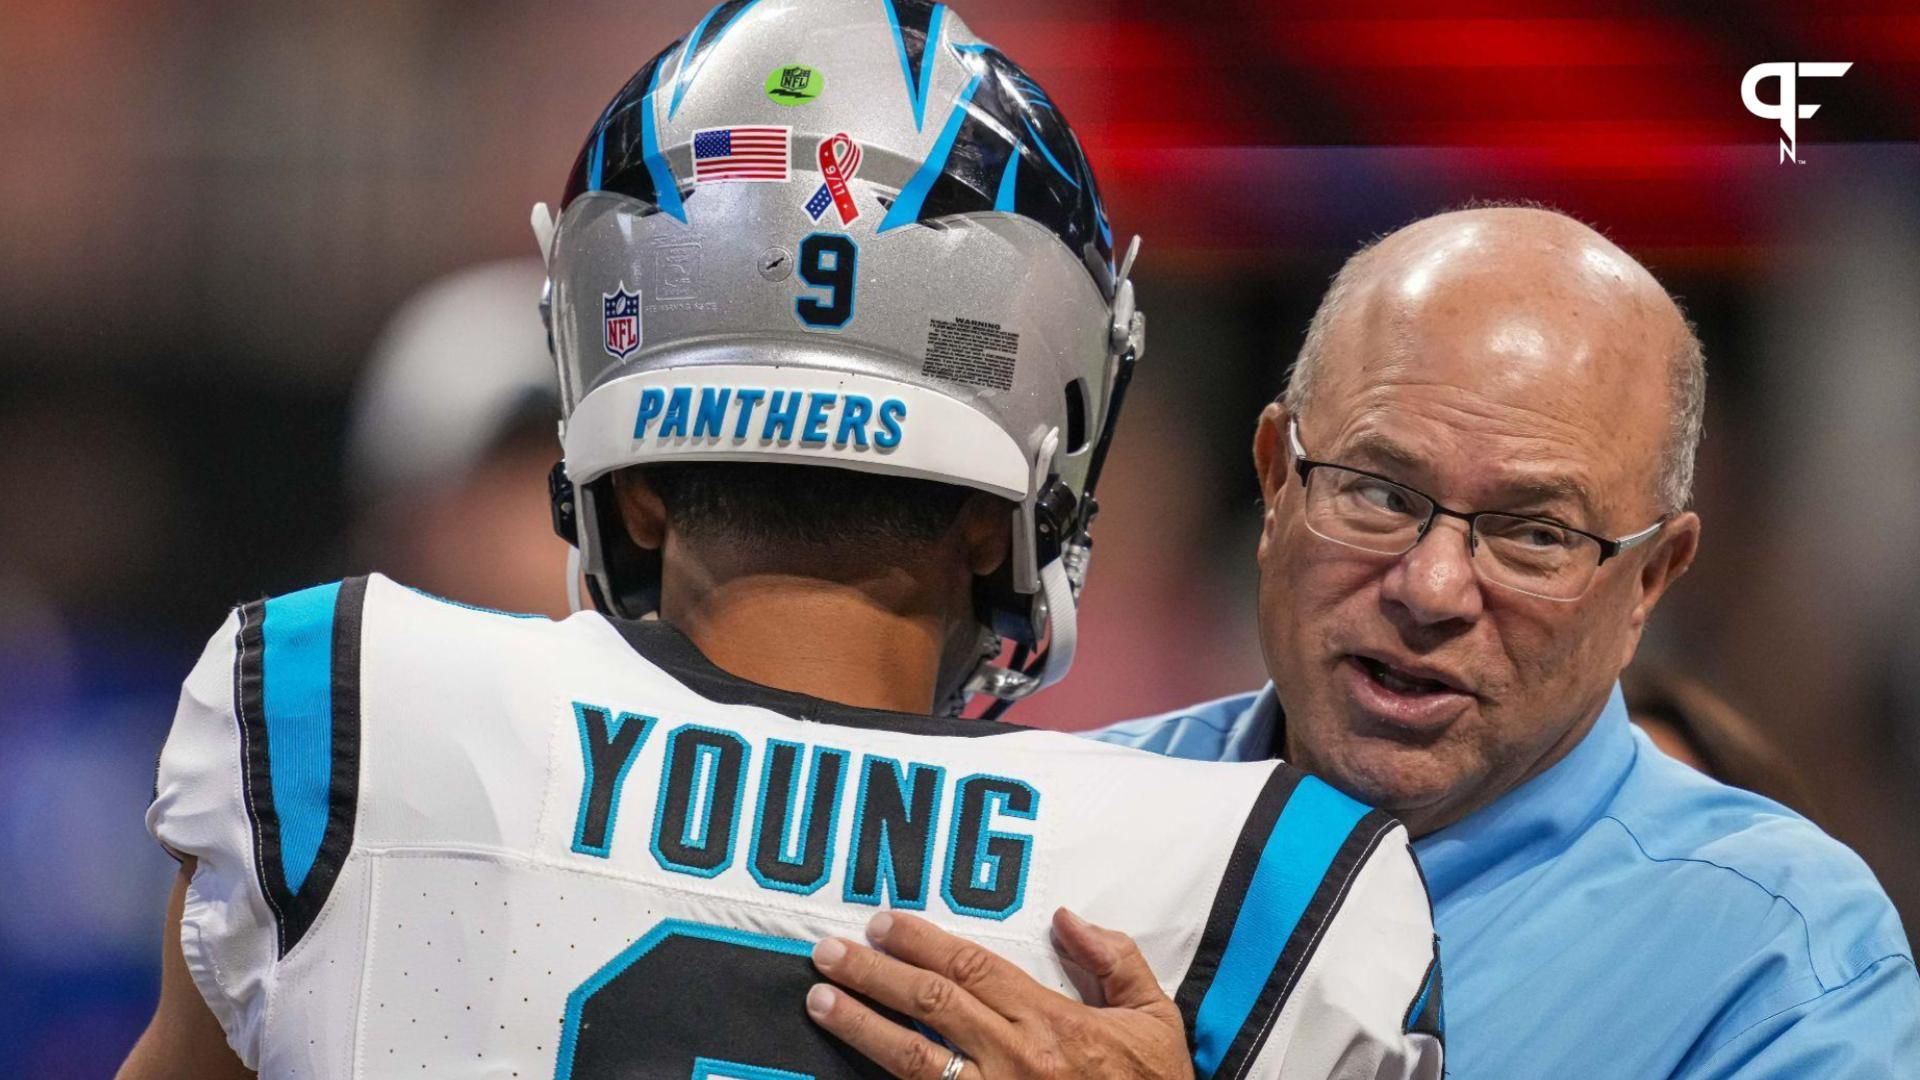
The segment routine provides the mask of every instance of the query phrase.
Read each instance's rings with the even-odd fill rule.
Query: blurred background
[[[421,587],[492,607],[563,610],[563,547],[547,533],[543,473],[555,456],[527,208],[556,197],[597,111],[637,66],[700,19],[701,0],[520,5],[454,0],[307,5],[13,0],[0,8],[0,859],[12,884],[0,914],[0,1062],[17,1077],[105,1076],[133,1042],[156,996],[161,912],[173,867],[140,824],[179,681],[230,604],[377,567]],[[1116,232],[1147,237],[1137,280],[1154,331],[1107,478],[1081,658],[1070,681],[1012,715],[1029,723],[1083,728],[1261,684],[1251,601],[1257,494],[1247,455],[1256,412],[1274,395],[1326,280],[1355,245],[1414,218],[1473,198],[1538,199],[1590,220],[1639,257],[1682,299],[1708,347],[1711,392],[1698,502],[1707,524],[1701,561],[1661,609],[1642,655],[1715,689],[1799,775],[1801,808],[1867,857],[1914,929],[1920,923],[1920,127],[1920,16],[1901,3],[1749,3],[1737,14],[1672,15],[1664,4],[1483,0],[1445,5],[1348,0],[1332,15],[1273,0],[961,0],[959,13],[1043,81],[1096,162]],[[1853,61],[1846,77],[1801,82],[1800,164],[1779,161],[1777,125],[1742,108],[1740,76],[1761,61]]]

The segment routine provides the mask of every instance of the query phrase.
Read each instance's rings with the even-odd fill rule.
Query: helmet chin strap
[[[578,546],[569,546],[567,569],[567,589],[570,613],[578,613],[587,609],[581,594],[582,564],[582,556]]]
[[[1041,659],[1042,665],[1035,674],[1037,678],[1036,690],[1046,688],[1060,681],[1070,669],[1077,647],[1077,607],[1076,592],[1068,575],[1066,555],[1061,556],[1041,568],[1039,577],[1049,616],[1049,638],[1047,647]]]

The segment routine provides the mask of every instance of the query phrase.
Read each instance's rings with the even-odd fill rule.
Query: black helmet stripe
[[[604,190],[626,195],[652,205],[683,222],[687,220],[676,177],[660,148],[655,115],[659,73],[668,57],[681,45],[677,41],[657,55],[633,77],[600,118],[576,162],[561,203],[562,210],[584,192]]]
[[[923,129],[926,102],[941,25],[946,9],[944,5],[929,3],[924,0],[884,0],[914,112],[916,130]]]
[[[1080,144],[1051,102],[1033,97],[1031,79],[1003,54],[989,46],[968,45],[954,50],[973,72],[924,162],[904,187],[876,231],[883,234],[895,228],[956,214],[994,210],[1019,214],[1046,226],[1084,260],[1104,292],[1111,293],[1111,234]],[[1030,168],[1019,168],[1020,157],[1027,157]]]

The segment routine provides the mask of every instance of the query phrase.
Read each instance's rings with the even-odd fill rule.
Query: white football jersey
[[[1017,726],[860,710],[752,684],[720,672],[671,626],[581,614],[560,622],[463,608],[374,575],[250,604],[235,611],[189,677],[160,763],[148,827],[174,853],[195,858],[180,941],[193,978],[241,1059],[269,1078],[381,1076],[824,1080],[880,1074],[806,1018],[810,946],[828,934],[856,938],[878,908],[910,909],[1009,958],[1046,985],[1082,997],[1050,938],[1050,916],[1060,905],[1131,935],[1183,1012],[1200,1077],[1440,1077],[1440,976],[1428,901],[1402,826],[1282,764],[1197,764]]]

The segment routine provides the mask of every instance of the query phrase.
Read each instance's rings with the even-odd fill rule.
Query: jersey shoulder
[[[536,659],[562,626],[543,618],[500,614],[431,597],[376,574],[334,581],[234,607],[183,684],[180,702],[158,765],[148,827],[174,854],[251,879],[275,925],[276,949],[282,955],[296,944],[318,914],[353,842],[362,808],[363,758],[371,703],[377,702],[382,720],[404,718],[406,701],[463,686],[469,701],[493,701],[508,668],[503,658]]]
[[[1303,1037],[1335,1042],[1359,1029],[1367,1042],[1389,1046],[1413,1039],[1442,1040],[1439,960],[1428,895],[1403,825],[1389,814],[1362,804],[1319,779],[1284,763],[1275,763],[1265,787],[1248,814],[1211,907],[1199,946],[1175,997],[1190,1028],[1196,1064],[1203,1074],[1239,1075],[1252,1063],[1270,1059],[1270,1046],[1293,1046]],[[1317,1017],[1320,1034],[1287,1030],[1286,1018]]]

